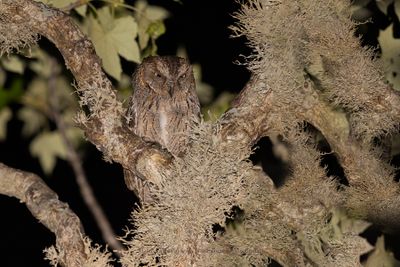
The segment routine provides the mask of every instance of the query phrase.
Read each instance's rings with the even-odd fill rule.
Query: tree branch
[[[51,231],[56,235],[56,244],[58,249],[69,253],[64,253],[61,265],[70,267],[74,266],[78,267],[83,266],[87,258],[83,239],[84,233],[83,228],[79,219],[71,209],[64,203],[59,200],[57,194],[48,187],[42,180],[42,179],[34,174],[14,169],[0,163],[0,194],[18,198],[22,202],[24,202],[34,217],[36,218]]]
[[[367,143],[363,143],[351,135],[351,125],[349,125],[345,115],[335,110],[321,98],[315,98],[316,101],[308,111],[304,112],[298,112],[297,114],[320,130],[330,145],[333,152],[335,152],[349,182],[350,187],[346,191],[346,207],[357,215],[377,224],[392,228],[399,228],[400,200],[400,191],[399,185],[394,179],[394,169],[381,159],[380,151],[376,151]],[[386,90],[387,98],[375,104],[376,106],[381,105],[389,108],[393,116],[399,116],[400,97],[392,91]],[[309,90],[313,90],[311,86]]]
[[[270,119],[272,92],[261,78],[253,75],[249,82],[245,86],[237,97],[233,101],[231,109],[224,113],[220,120],[216,124],[219,129],[219,135],[222,141],[230,143],[233,142],[239,145],[246,146],[250,146],[256,143],[258,139],[265,135],[270,126]]]
[[[50,61],[52,72],[48,80],[49,88],[49,102],[52,118],[56,124],[66,149],[68,162],[69,162],[74,172],[77,184],[78,184],[82,197],[89,210],[92,214],[102,234],[103,238],[114,251],[115,253],[119,254],[119,251],[123,251],[125,249],[122,245],[116,238],[116,236],[108,219],[96,198],[91,186],[88,181],[79,156],[67,135],[67,129],[64,121],[59,112],[58,107],[59,105],[56,92],[57,88],[56,84],[56,80],[58,72],[57,68],[58,66],[53,57]]]

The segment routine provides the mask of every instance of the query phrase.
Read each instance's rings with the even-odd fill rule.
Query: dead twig
[[[103,238],[118,256],[120,251],[125,250],[122,245],[116,238],[116,236],[108,219],[96,198],[91,186],[88,181],[79,156],[73,145],[67,135],[67,129],[64,121],[60,114],[59,110],[57,109],[58,105],[56,90],[57,67],[58,67],[57,63],[52,59],[51,64],[53,70],[48,80],[49,90],[49,102],[52,118],[56,124],[67,152],[67,159],[73,170],[75,175],[76,181],[79,187],[81,195],[85,203],[92,214],[102,234]]]

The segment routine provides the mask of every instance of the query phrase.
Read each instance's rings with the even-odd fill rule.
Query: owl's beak
[[[168,93],[171,98],[173,97],[175,84],[174,82],[168,82]]]

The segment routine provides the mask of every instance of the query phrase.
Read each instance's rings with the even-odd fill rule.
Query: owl
[[[191,125],[198,122],[200,118],[200,106],[195,87],[195,81],[192,68],[188,60],[179,57],[171,56],[154,56],[145,58],[133,75],[132,84],[134,89],[134,93],[131,97],[126,115],[129,127],[135,135],[141,136],[144,140],[156,142],[166,149],[174,156],[179,157],[185,152],[188,144],[188,132],[190,131]],[[125,171],[125,181],[129,189],[133,191],[140,197],[142,202],[150,199],[148,188],[144,181],[129,171]]]

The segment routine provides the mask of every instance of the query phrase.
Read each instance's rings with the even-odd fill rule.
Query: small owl
[[[190,129],[190,125],[199,121],[200,115],[200,106],[195,87],[195,82],[192,68],[188,60],[173,56],[155,56],[145,58],[133,75],[132,83],[134,92],[130,99],[127,114],[128,124],[134,133],[144,138],[145,140],[157,142],[169,151],[173,156],[179,156],[184,153],[188,143],[188,133]],[[132,173],[125,171],[125,180],[128,187],[136,193],[141,199],[141,201],[145,201],[148,194],[148,190],[139,177],[133,177]]]

